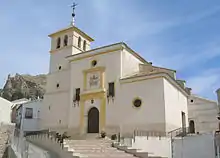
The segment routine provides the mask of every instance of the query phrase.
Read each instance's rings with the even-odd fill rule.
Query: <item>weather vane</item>
[[[71,7],[73,9],[72,16],[72,20],[71,25],[74,25],[75,19],[75,9],[77,5],[74,1],[73,4]]]

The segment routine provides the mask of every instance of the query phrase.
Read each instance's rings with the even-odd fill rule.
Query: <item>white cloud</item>
[[[131,1],[127,2],[123,1],[94,0],[89,3],[92,7],[92,11],[97,20],[98,18],[97,26],[99,33],[106,32],[104,33],[107,37],[108,33],[116,38],[123,40],[130,40],[134,41],[141,36],[147,36],[157,34],[167,30],[171,28],[196,22],[202,19],[212,15],[216,13],[220,10],[220,6],[213,7],[206,10],[199,11],[191,13],[185,12],[181,16],[177,16],[174,14],[170,17],[164,16],[162,11],[156,10],[158,15],[155,15],[155,11],[149,10],[144,10],[144,11],[139,8],[138,3],[134,3]]]
[[[181,45],[181,50],[178,50],[178,46],[173,48],[177,49],[175,54],[175,52],[170,53],[163,50],[165,49],[157,47],[156,50],[151,50],[152,52],[156,52],[151,54],[150,55],[154,63],[161,66],[164,66],[178,70],[184,70],[194,66],[194,67],[199,66],[205,63],[206,64],[208,64],[208,61],[217,57],[220,57],[220,43],[215,41],[202,45],[197,46],[195,45],[194,45],[192,50],[192,47],[193,46],[189,47],[185,45]]]
[[[216,96],[215,92],[220,86],[220,69],[218,68],[216,69],[209,69],[205,71],[199,75],[193,76],[187,79],[187,86],[191,87],[193,93],[198,94],[205,97],[213,99],[215,99],[217,98],[213,96]]]

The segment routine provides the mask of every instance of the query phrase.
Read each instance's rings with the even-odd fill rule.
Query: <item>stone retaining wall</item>
[[[7,158],[7,153],[8,155],[7,150],[7,144],[9,140],[9,136],[13,133],[13,129],[14,129],[12,125],[8,125],[2,124],[0,122],[0,158]]]

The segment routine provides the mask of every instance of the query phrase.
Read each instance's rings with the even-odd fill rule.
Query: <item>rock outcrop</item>
[[[1,93],[0,93],[2,97],[10,101],[12,101],[18,99],[25,98],[30,99],[28,98],[35,99],[39,97],[42,99],[45,92],[46,80],[46,75],[42,74],[42,75],[33,76],[29,75],[24,75],[17,74],[14,76],[10,76],[9,74],[6,82],[3,88]]]

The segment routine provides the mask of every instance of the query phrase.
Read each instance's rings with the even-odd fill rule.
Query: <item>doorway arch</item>
[[[189,133],[195,133],[195,124],[193,120],[190,120],[189,125]]]
[[[99,111],[96,107],[92,107],[88,112],[88,125],[87,132],[90,133],[99,133]]]

